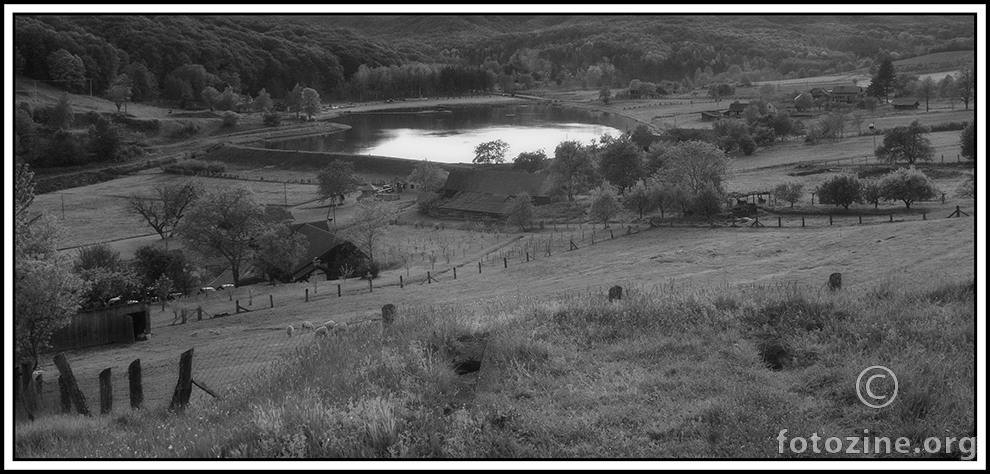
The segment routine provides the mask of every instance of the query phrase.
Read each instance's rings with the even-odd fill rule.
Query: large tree
[[[504,162],[509,146],[505,141],[499,139],[481,143],[475,147],[475,157],[472,163],[481,164],[498,164]]]
[[[341,232],[360,249],[366,253],[370,262],[374,263],[374,251],[388,231],[388,227],[397,214],[396,206],[391,202],[372,200],[366,200],[358,204],[353,216],[351,224]]]
[[[507,217],[507,221],[510,225],[514,225],[519,227],[521,231],[525,231],[528,224],[533,221],[535,214],[535,208],[530,197],[527,193],[523,192],[514,196],[514,201]]]
[[[409,181],[416,184],[421,192],[435,192],[441,188],[446,181],[448,173],[437,164],[427,160],[423,160],[415,166],[408,178]]]
[[[683,184],[693,194],[699,193],[709,183],[719,190],[724,190],[723,182],[729,176],[731,161],[722,150],[714,145],[699,141],[689,141],[670,146],[667,150],[663,172],[666,182]]]
[[[893,92],[895,87],[896,75],[894,67],[890,58],[884,58],[877,70],[877,73],[872,77],[871,82],[867,89],[866,94],[878,98],[883,98],[885,103],[889,102],[889,95]]]
[[[929,139],[923,135],[929,133],[930,129],[921,125],[919,121],[915,120],[910,125],[895,127],[885,133],[882,145],[874,152],[881,161],[892,163],[903,160],[913,165],[916,161],[931,161],[934,157],[934,150]]]
[[[573,201],[575,194],[585,189],[596,171],[588,149],[576,141],[566,141],[559,143],[555,150],[554,158],[549,167],[550,174],[556,188],[561,189],[566,193],[568,200]]]
[[[315,89],[309,88],[304,88],[301,93],[300,105],[301,109],[307,116],[307,120],[312,120],[313,115],[315,115],[320,112],[322,105],[319,93]]]
[[[257,111],[266,112],[271,111],[273,105],[273,101],[268,93],[264,87],[259,92],[257,96],[252,103],[253,108]]]
[[[13,268],[14,306],[13,310],[15,357],[20,361],[28,361],[32,363],[31,371],[36,367],[41,352],[47,348],[51,334],[67,324],[79,308],[79,296],[85,289],[85,284],[73,271],[71,259],[55,251],[62,232],[61,226],[56,219],[49,216],[30,216],[29,209],[34,197],[34,185],[33,174],[25,164],[15,164],[14,187],[14,255]]]
[[[81,92],[86,81],[86,69],[83,60],[77,55],[75,55],[64,49],[59,49],[48,56],[47,61],[49,76],[58,83],[57,86],[75,92]]]
[[[955,83],[956,96],[963,101],[967,110],[968,109],[969,102],[975,98],[975,77],[973,69],[969,68],[964,68],[958,75],[956,78]]]
[[[218,187],[207,192],[194,203],[176,230],[188,247],[206,256],[215,256],[225,259],[229,265],[235,284],[240,280],[242,266],[251,258],[253,241],[263,229],[265,210],[250,190],[239,187]]]
[[[328,208],[327,219],[331,219],[330,215],[332,210],[335,219],[336,207],[343,202],[345,194],[355,191],[359,183],[355,175],[354,166],[352,162],[341,160],[334,160],[320,171],[317,176],[318,186],[317,192],[321,201],[331,200],[331,204]]]
[[[975,122],[971,121],[963,130],[960,135],[961,155],[970,160],[975,160],[976,146],[976,139]]]
[[[599,187],[592,191],[592,203],[589,212],[590,216],[593,220],[603,222],[605,227],[609,227],[609,221],[617,215],[622,209],[618,199],[618,193],[614,186],[605,181]]]
[[[930,111],[929,102],[930,100],[935,97],[938,91],[938,84],[929,76],[918,82],[915,89],[917,96],[925,101],[926,112]]]
[[[603,140],[596,150],[600,175],[611,184],[617,187],[620,194],[624,194],[626,189],[632,186],[645,175],[645,166],[644,151],[625,134],[617,139]]]
[[[856,175],[841,174],[833,177],[823,183],[818,187],[817,192],[820,203],[827,204],[841,205],[846,209],[852,204],[858,202],[862,202],[862,186]]]
[[[301,234],[293,232],[292,228],[286,223],[280,223],[268,227],[259,233],[254,244],[253,260],[256,267],[268,276],[272,284],[277,280],[281,280],[289,276],[305,255],[309,243]]]
[[[125,75],[119,75],[114,81],[110,88],[105,93],[107,99],[113,102],[117,108],[119,114],[123,105],[126,113],[126,103],[131,100],[132,92],[131,81],[129,77]]]
[[[884,199],[894,201],[899,200],[905,203],[908,209],[914,201],[934,199],[938,194],[938,190],[930,178],[919,170],[901,168],[882,177],[879,182],[880,192]]]
[[[151,197],[133,196],[128,200],[130,210],[141,217],[165,240],[166,250],[168,246],[168,238],[179,224],[190,205],[200,197],[203,191],[199,184],[191,180],[180,182],[169,182],[156,184],[153,188],[153,193]]]
[[[522,171],[532,173],[542,170],[546,166],[548,159],[543,149],[541,149],[535,152],[525,152],[521,153],[514,159],[512,169],[514,171]]]

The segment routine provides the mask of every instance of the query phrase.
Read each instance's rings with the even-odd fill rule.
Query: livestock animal
[[[622,296],[622,287],[617,285],[610,288],[608,294],[608,298],[609,302],[616,300],[621,300]]]
[[[308,321],[304,321],[302,324],[302,328],[304,329],[315,330],[314,324]]]
[[[327,337],[329,333],[328,327],[324,326],[320,326],[315,330],[315,334],[314,337]]]
[[[119,296],[112,298],[107,301],[107,306],[113,305],[120,302],[122,300],[122,296]]]
[[[290,326],[287,326],[286,331],[289,337],[290,337],[293,335],[294,331],[294,327],[292,325],[288,325]]]

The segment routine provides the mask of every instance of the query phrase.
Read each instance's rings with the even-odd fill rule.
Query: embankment
[[[397,176],[407,176],[420,160],[415,160],[383,156],[287,150],[280,150],[232,145],[225,145],[209,152],[198,158],[209,161],[220,161],[231,166],[256,168],[273,165],[281,169],[294,170],[319,170],[336,160],[345,160],[353,163],[355,172]],[[457,168],[465,168],[469,165],[436,163],[442,168],[448,171]]]

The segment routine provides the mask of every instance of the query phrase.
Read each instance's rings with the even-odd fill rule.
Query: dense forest
[[[719,16],[689,15],[401,15],[239,16],[135,15],[14,15],[14,59],[16,72],[72,90],[103,95],[125,75],[134,100],[200,101],[205,87],[253,96],[263,89],[276,99],[286,96],[297,84],[317,90],[325,98],[354,100],[525,87],[541,83],[625,86],[635,79],[669,84],[664,88],[699,87],[715,82],[732,83],[813,76],[870,67],[882,57],[896,60],[936,52],[975,49],[975,16],[967,15],[813,16],[809,15]]]

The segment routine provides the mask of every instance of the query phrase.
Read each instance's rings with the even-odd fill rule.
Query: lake
[[[278,149],[377,155],[449,163],[470,163],[475,157],[474,149],[480,143],[500,139],[510,144],[505,161],[510,162],[521,153],[542,150],[551,158],[557,145],[562,141],[573,140],[587,144],[605,134],[617,136],[636,125],[632,120],[610,113],[567,108],[527,104],[494,106],[488,105],[447,107],[442,113],[431,109],[420,113],[398,112],[367,113],[344,115],[332,121],[352,126],[350,130],[324,135],[267,142],[266,148]]]

